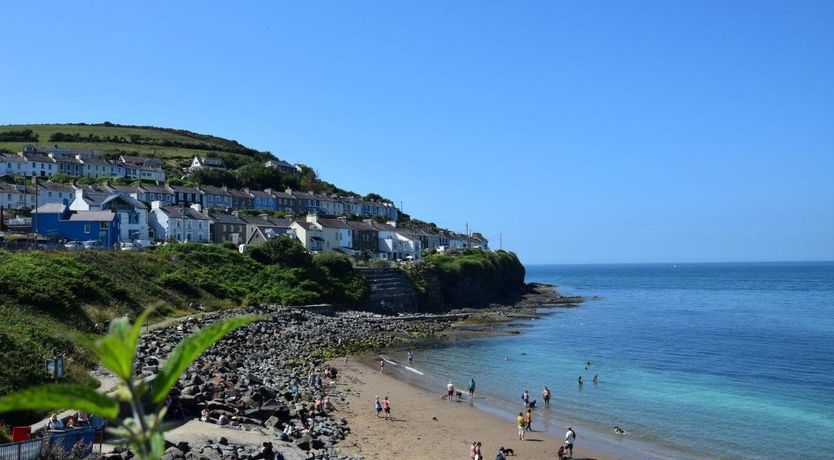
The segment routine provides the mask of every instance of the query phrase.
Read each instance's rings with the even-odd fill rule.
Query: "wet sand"
[[[348,420],[351,432],[343,446],[349,451],[363,455],[367,460],[400,459],[469,459],[469,447],[474,440],[482,443],[482,454],[485,459],[493,459],[501,446],[512,448],[517,459],[555,459],[557,451],[562,443],[562,438],[541,432],[527,432],[525,441],[518,440],[515,422],[482,411],[468,404],[464,398],[461,402],[448,402],[440,399],[441,389],[432,393],[397,379],[397,374],[389,370],[381,375],[377,369],[351,358],[346,366],[341,359],[332,362],[340,371],[338,389],[350,389],[345,401],[336,401],[339,411],[335,414]],[[392,422],[377,417],[373,410],[373,403],[377,394],[381,398],[388,396],[391,402]],[[611,459],[617,457],[591,451],[582,445],[581,439],[577,439],[577,446],[574,450],[574,459]],[[537,421],[534,414],[533,428]]]

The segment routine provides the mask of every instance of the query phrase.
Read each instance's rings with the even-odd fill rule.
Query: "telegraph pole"
[[[502,233],[499,233],[499,250],[503,250],[503,237]]]

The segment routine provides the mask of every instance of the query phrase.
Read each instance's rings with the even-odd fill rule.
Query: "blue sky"
[[[834,26],[834,3],[825,1],[459,2],[130,2],[56,2],[4,1],[0,47],[6,66],[0,74],[0,123],[101,121],[174,127],[229,137],[287,160],[313,165],[324,179],[361,193],[377,192],[403,203],[406,213],[461,231],[468,224],[516,252],[528,263],[834,260]]]

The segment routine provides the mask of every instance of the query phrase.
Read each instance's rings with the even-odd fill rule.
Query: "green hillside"
[[[120,125],[107,122],[100,124],[45,124],[23,125],[0,125],[0,149],[15,153],[27,144],[95,150],[108,159],[121,155],[133,155],[158,158],[165,161],[167,169],[175,169],[188,166],[193,156],[208,156],[222,158],[229,167],[233,169],[248,163],[261,162],[272,157],[270,153],[249,148],[233,140],[176,129],[145,126]],[[22,134],[28,130],[32,130],[30,135]]]

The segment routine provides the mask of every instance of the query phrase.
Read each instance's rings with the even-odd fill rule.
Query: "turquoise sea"
[[[551,409],[537,408],[534,427],[561,434],[567,423],[577,427],[578,439],[626,458],[834,458],[834,263],[757,263],[751,264],[611,265],[545,265],[527,267],[527,280],[555,284],[564,295],[600,296],[572,309],[547,309],[547,315],[512,326],[518,335],[458,341],[452,345],[419,350],[413,366],[426,374],[424,381],[440,386],[451,378],[462,387],[473,376],[478,383],[481,407],[507,417],[520,409],[521,391],[528,389],[541,407],[541,391],[545,384],[554,392]],[[628,436],[616,436],[611,429],[616,424],[629,432]],[[577,382],[580,374],[586,382],[580,387]],[[600,383],[591,383],[596,373]]]

